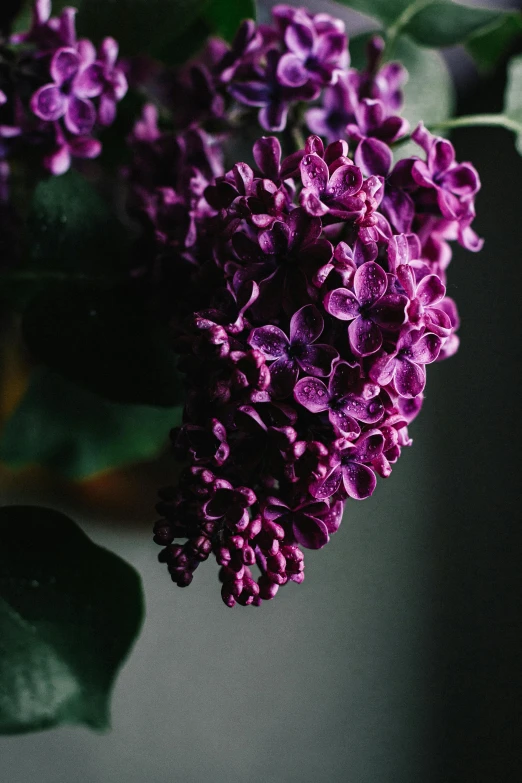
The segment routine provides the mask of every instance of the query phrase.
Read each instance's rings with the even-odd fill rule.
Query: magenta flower
[[[308,501],[291,508],[275,497],[267,498],[266,504],[263,509],[263,517],[281,525],[291,540],[309,549],[320,549],[329,542],[329,534],[334,532],[338,529],[340,521],[340,513],[332,514],[329,505],[325,502]]]
[[[361,213],[364,207],[364,201],[354,196],[360,191],[363,181],[362,173],[359,168],[353,165],[342,165],[331,174],[326,162],[315,153],[304,155],[300,165],[301,177],[303,188],[300,197],[300,203],[309,215],[321,217],[328,213],[335,217],[346,219],[357,216]]]
[[[324,323],[322,316],[314,305],[306,305],[296,312],[291,319],[289,337],[279,328],[271,325],[257,328],[252,331],[248,339],[249,344],[263,353],[268,360],[273,361],[270,366],[271,390],[276,398],[288,397],[296,384],[300,369],[315,376],[328,376],[331,371],[332,362],[338,357],[337,351],[330,345],[316,343],[323,331]]]
[[[126,78],[122,68],[116,65],[118,54],[118,43],[112,38],[105,38],[100,45],[99,57],[95,62],[91,62],[78,76],[75,82],[76,90],[90,98],[99,97],[98,119],[101,124],[107,126],[112,124],[116,115],[116,105],[126,95],[128,87]]]
[[[327,294],[324,301],[326,311],[338,319],[352,322],[348,329],[350,345],[355,355],[363,357],[375,353],[381,348],[383,341],[383,330],[398,331],[405,320],[406,297],[399,294],[387,294],[388,280],[385,272],[377,263],[370,261],[359,267],[353,278],[353,292],[343,288],[335,289]]]
[[[79,53],[75,49],[63,47],[57,50],[53,56],[50,65],[50,74],[53,82],[45,85],[37,90],[31,98],[31,107],[34,113],[41,119],[48,122],[54,122],[63,117],[67,130],[76,135],[90,134],[96,119],[96,109],[88,97],[91,93],[89,89],[82,86],[79,77],[86,64]]]
[[[330,422],[344,436],[351,439],[358,437],[361,433],[361,427],[359,423],[374,424],[382,418],[384,411],[383,404],[375,397],[379,392],[379,387],[374,385],[368,386],[358,394],[358,370],[350,366],[347,362],[338,361],[330,378],[328,389],[323,382],[316,378],[310,377],[303,378],[295,385],[294,394],[295,400],[312,413],[328,412]]]
[[[424,389],[426,381],[426,374],[425,365],[434,362],[438,357],[442,345],[441,338],[431,333],[424,333],[424,328],[403,331],[399,337],[395,351],[391,354],[385,354],[377,359],[370,372],[370,377],[378,384],[384,386],[393,382],[396,389],[401,397],[409,398],[418,396]]]
[[[310,491],[313,497],[319,500],[327,499],[336,493],[341,486],[352,499],[362,500],[372,496],[376,486],[376,479],[374,470],[370,467],[372,463],[378,460],[382,454],[385,442],[382,434],[379,430],[373,429],[364,434],[356,443],[346,443],[345,447],[335,455],[335,464],[330,473],[323,479],[313,482],[310,487]]]

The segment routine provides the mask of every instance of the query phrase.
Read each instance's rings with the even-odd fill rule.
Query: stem
[[[514,131],[516,133],[522,133],[522,123],[500,114],[479,114],[475,115],[469,115],[450,119],[436,123],[431,124],[427,127],[431,130],[442,130],[462,127],[485,126],[491,126],[502,127],[506,129]]]
[[[426,7],[432,4],[435,0],[416,0],[403,11],[395,21],[388,29],[386,36],[386,43],[385,56],[387,60],[391,59],[392,52],[398,37],[401,32],[409,23],[414,17],[418,13]]]

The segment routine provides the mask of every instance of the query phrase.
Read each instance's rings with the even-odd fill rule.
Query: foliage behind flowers
[[[407,429],[422,407],[427,365],[455,354],[459,344],[457,306],[445,293],[453,242],[475,253],[483,243],[472,227],[480,181],[472,163],[456,161],[452,144],[436,132],[465,125],[500,125],[522,138],[522,60],[515,57],[509,65],[504,114],[450,118],[450,77],[436,47],[464,44],[482,67],[503,61],[522,30],[522,15],[439,0],[420,4],[406,0],[343,0],[344,4],[374,17],[381,33],[349,41],[343,20],[282,5],[275,7],[271,24],[256,23],[252,0],[154,0],[79,0],[79,13],[64,2],[10,0],[0,6],[0,322],[1,392],[16,328],[28,364],[26,385],[1,406],[0,460],[14,470],[35,462],[74,480],[156,456],[169,439],[182,467],[178,483],[161,491],[154,536],[174,583],[187,587],[198,565],[212,555],[219,562],[224,604],[259,605],[288,583],[304,581],[304,549],[320,549],[339,528],[345,502],[369,498],[412,440]],[[129,566],[90,543],[72,521],[45,508],[3,508],[0,517],[0,673],[7,698],[0,702],[0,731],[12,733],[68,722],[104,727],[115,674],[138,631],[143,613],[139,579]],[[71,596],[79,632],[69,644]],[[56,705],[46,701],[45,693],[62,694]],[[35,707],[30,715],[17,707],[29,703]],[[71,673],[63,694],[63,669]]]

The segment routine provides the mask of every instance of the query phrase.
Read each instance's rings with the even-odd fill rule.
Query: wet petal
[[[300,166],[301,177],[304,188],[308,189],[318,197],[324,193],[329,179],[329,173],[327,165],[322,158],[315,154],[308,154],[303,157]]]
[[[267,359],[277,359],[286,355],[289,347],[289,340],[282,330],[275,326],[267,325],[267,326],[256,328],[252,331],[248,339],[248,343],[254,348],[261,351]]]
[[[326,191],[327,195],[335,199],[345,196],[351,196],[357,193],[361,188],[363,180],[361,170],[357,166],[349,165],[344,165],[335,170],[330,178]]]
[[[331,372],[332,363],[339,355],[336,349],[332,346],[324,344],[313,344],[315,345],[306,346],[300,354],[296,358],[302,370],[308,374],[315,376],[329,376]]]
[[[367,433],[364,437],[360,439],[356,445],[354,453],[354,459],[363,462],[370,462],[382,453],[384,445],[384,436],[379,430],[375,429]]]
[[[329,420],[345,437],[352,439],[359,436],[361,432],[361,428],[355,419],[347,413],[346,413],[341,409],[331,409],[329,413]]]
[[[404,323],[406,318],[406,308],[408,301],[406,296],[395,294],[387,294],[380,298],[376,305],[373,306],[370,311],[372,320],[384,329],[395,331],[399,330]]]
[[[305,377],[298,381],[294,390],[294,396],[296,401],[313,413],[318,413],[327,410],[329,405],[329,396],[327,388],[323,382],[314,377]]]
[[[327,294],[324,300],[324,307],[327,312],[336,318],[347,321],[358,317],[360,308],[359,304],[355,295],[351,292],[343,288],[337,288]]]
[[[366,262],[359,267],[354,277],[354,292],[361,306],[368,306],[378,301],[384,294],[386,290],[388,281],[386,273],[380,265],[374,262]]]
[[[358,366],[353,367],[344,361],[339,361],[335,366],[334,370],[330,379],[329,388],[330,395],[337,398],[345,395],[351,392],[359,379],[360,371]]]
[[[299,373],[299,369],[295,360],[284,356],[275,361],[270,367],[270,390],[276,399],[282,399],[288,397],[294,389]]]
[[[351,348],[356,355],[361,357],[368,356],[376,352],[381,348],[383,340],[380,328],[371,320],[361,316],[349,324],[348,331]]]
[[[359,463],[350,461],[343,462],[342,469],[342,478],[346,491],[352,499],[362,500],[371,496],[375,490],[376,484],[376,478],[374,472],[368,467]]]
[[[341,466],[339,465],[334,468],[325,478],[312,482],[309,486],[310,495],[318,500],[327,499],[336,493],[341,483],[342,475]]]
[[[408,398],[416,397],[423,391],[426,380],[426,374],[424,365],[419,365],[403,357],[397,359],[395,378],[395,386],[400,396]]]
[[[421,364],[425,364],[430,363],[436,360],[439,354],[441,346],[441,339],[437,335],[430,333],[424,335],[421,339],[412,346],[411,350],[412,360]]]
[[[422,279],[417,289],[416,296],[424,307],[427,307],[440,301],[445,296],[446,288],[438,276],[434,274],[426,276]]]
[[[301,191],[300,198],[300,203],[309,215],[316,217],[321,217],[329,212],[329,208],[324,204],[322,202],[315,192],[307,188],[306,188]]]
[[[290,341],[292,344],[308,345],[318,339],[322,332],[324,327],[323,317],[317,308],[313,305],[305,305],[293,315],[290,324]]]
[[[350,393],[343,398],[338,403],[339,407],[344,413],[349,415],[358,421],[366,423],[376,423],[382,417],[384,410],[382,403],[377,399],[365,399],[353,393]]]
[[[329,542],[329,538],[328,531],[325,523],[318,519],[296,511],[292,516],[293,524],[293,532],[297,542],[307,549],[319,549]]]

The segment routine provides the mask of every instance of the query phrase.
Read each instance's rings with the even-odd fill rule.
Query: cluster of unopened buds
[[[338,528],[346,499],[365,500],[375,491],[377,476],[388,477],[403,448],[411,444],[407,427],[421,409],[427,365],[456,352],[458,319],[455,303],[446,296],[446,269],[451,257],[450,239],[474,251],[482,245],[471,227],[479,178],[470,163],[457,163],[451,142],[434,136],[421,124],[410,134],[419,154],[393,162],[392,146],[410,130],[399,114],[405,71],[395,62],[378,67],[383,45],[379,38],[369,42],[367,70],[350,69],[343,23],[328,16],[280,6],[274,10],[274,27],[244,23],[230,49],[215,41],[199,61],[177,77],[199,113],[188,122],[182,108],[174,118],[180,128],[176,133],[159,132],[155,108],[148,105],[130,141],[135,162],[129,173],[135,210],[152,238],[154,250],[149,271],[165,288],[187,393],[182,426],[173,432],[174,451],[185,464],[178,486],[162,490],[154,536],[174,583],[187,587],[200,563],[213,554],[220,566],[224,604],[256,605],[275,596],[281,586],[304,579],[303,548],[321,549]],[[292,130],[292,111],[310,100],[314,105],[301,113],[310,133],[303,148],[283,158],[280,142],[274,135],[257,138],[250,163],[238,162],[224,173],[219,138],[207,131],[210,122],[257,106],[263,130]],[[226,144],[233,150],[234,129],[228,128]]]
[[[123,69],[118,63],[118,46],[114,38],[105,38],[97,50],[91,41],[77,38],[75,27],[76,9],[67,7],[63,9],[59,17],[51,17],[51,0],[35,0],[30,30],[12,36],[6,43],[0,79],[0,158],[9,158],[17,153],[24,154],[32,147],[42,150],[44,166],[53,174],[62,174],[70,168],[71,158],[95,158],[101,153],[101,143],[96,136],[96,129],[113,124],[116,112],[116,105],[127,93],[127,82]]]

